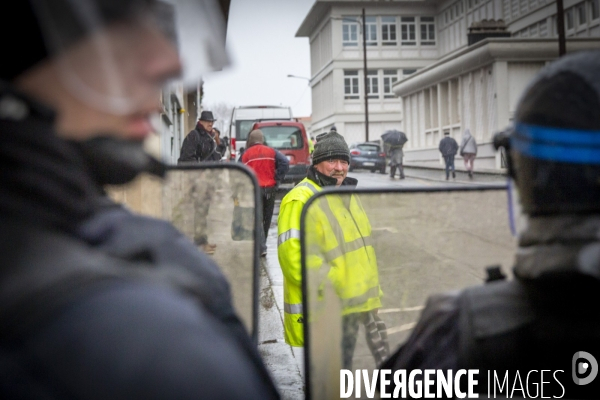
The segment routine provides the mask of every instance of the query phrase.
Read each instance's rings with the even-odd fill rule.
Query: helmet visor
[[[198,85],[201,76],[207,72],[220,69],[226,65],[228,61],[225,49],[225,26],[218,5],[212,0],[33,0],[47,48],[61,79],[72,94],[92,107],[116,114],[128,114],[150,98],[156,98],[165,85],[176,83],[185,87]]]

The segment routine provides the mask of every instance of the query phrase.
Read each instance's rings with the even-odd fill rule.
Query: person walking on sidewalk
[[[180,156],[178,160],[178,165],[195,164],[204,162],[217,161],[221,160],[221,154],[217,151],[218,145],[214,138],[213,125],[216,120],[211,111],[203,111],[195,128],[189,132],[184,141],[181,148]],[[210,255],[215,253],[217,245],[208,242],[208,217],[210,204],[214,193],[216,189],[216,182],[206,179],[201,180],[195,179],[189,182],[190,190],[190,194],[194,200],[194,242],[198,246],[206,253]]]
[[[319,268],[325,271],[343,305],[342,315],[343,335],[342,339],[344,368],[351,368],[353,355],[360,323],[364,325],[367,333],[367,343],[377,363],[381,362],[389,353],[389,348],[385,324],[376,311],[382,306],[381,301],[382,292],[379,283],[375,251],[371,243],[371,227],[367,216],[358,198],[353,195],[333,195],[321,199],[311,207],[308,218],[315,222],[307,224],[307,233],[310,264],[308,268]],[[313,155],[313,162],[308,171],[308,176],[291,190],[282,200],[278,221],[278,255],[284,278],[284,326],[286,343],[299,347],[304,346],[301,277],[300,221],[304,205],[313,195],[327,187],[354,187],[357,183],[356,179],[347,177],[350,157],[349,149],[343,137],[334,130],[318,136]],[[310,218],[314,211],[325,218]]]
[[[477,154],[477,144],[475,138],[471,134],[469,129],[465,129],[464,133],[459,150],[459,154],[463,157],[464,164],[470,178],[473,178],[473,174],[474,160]]]
[[[264,144],[264,136],[261,130],[255,129],[249,134],[247,142],[247,150],[243,153],[242,162],[253,170],[256,175],[261,188],[263,217],[263,232],[261,254],[262,256],[266,255],[267,246],[266,241],[274,209],[276,191],[279,184],[283,179],[289,168],[289,160],[280,152]]]
[[[449,132],[447,130],[444,134],[444,138],[440,141],[439,146],[439,151],[440,151],[445,163],[446,180],[450,179],[449,178],[450,170],[452,171],[452,177],[455,178],[456,176],[455,172],[454,159],[456,154],[458,150],[458,144],[455,139],[449,136]]]

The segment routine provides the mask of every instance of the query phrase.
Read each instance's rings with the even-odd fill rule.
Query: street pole
[[[363,53],[364,75],[364,91],[365,113],[365,123],[366,141],[369,142],[369,128],[368,107],[367,78],[367,61],[366,38],[366,21],[365,10],[363,7],[362,12],[362,25]]]
[[[566,52],[565,26],[564,21],[564,9],[563,0],[557,0],[557,13],[556,18],[558,35],[559,47],[559,57],[562,57]]]

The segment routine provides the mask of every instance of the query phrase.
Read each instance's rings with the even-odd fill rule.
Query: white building
[[[441,166],[436,144],[447,129],[458,141],[464,128],[470,128],[480,146],[478,166],[493,169],[502,167],[500,159],[493,151],[490,144],[492,135],[509,123],[516,102],[528,80],[545,64],[558,56],[555,2],[544,0],[426,0],[418,2],[395,0],[317,0],[299,28],[296,36],[309,37],[311,50],[312,132],[317,134],[335,125],[348,142],[365,140],[365,114],[364,101],[365,85],[369,100],[369,140],[377,140],[385,130],[392,128],[405,130],[410,137],[406,147],[406,163],[427,166]],[[568,40],[567,51],[599,47],[600,27],[599,0],[565,0],[565,27]],[[468,27],[485,19],[505,21],[507,30],[515,38],[505,39],[491,39],[468,46]],[[366,13],[367,67],[367,85],[363,83],[363,57],[360,18],[363,7]]]

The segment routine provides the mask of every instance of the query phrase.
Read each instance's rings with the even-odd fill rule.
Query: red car
[[[300,122],[286,120],[276,121],[271,120],[263,122],[255,122],[252,129],[260,129],[263,133],[266,145],[278,150],[287,157],[290,163],[290,167],[282,183],[292,183],[296,184],[306,177],[308,168],[312,162],[309,150],[308,139],[304,125]]]

